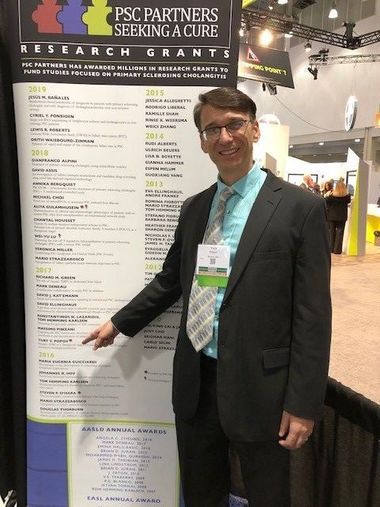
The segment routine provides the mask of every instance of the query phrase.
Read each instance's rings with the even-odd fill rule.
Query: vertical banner
[[[356,153],[349,148],[347,159],[347,171],[356,174],[355,189],[350,208],[348,223],[348,227],[346,228],[344,246],[347,254],[355,256],[365,255],[368,196],[369,165],[358,157]]]
[[[145,503],[173,507],[179,503],[179,483],[174,426],[170,399],[172,354],[175,347],[180,305],[174,307],[131,340],[119,337],[113,347],[95,352],[80,344],[83,337],[127,302],[159,271],[173,235],[182,201],[215,180],[216,172],[206,155],[202,155],[191,114],[199,92],[215,86],[236,86],[240,4],[231,0],[129,0],[8,0],[20,179],[25,287],[28,371],[28,506],[33,507],[118,507]]]

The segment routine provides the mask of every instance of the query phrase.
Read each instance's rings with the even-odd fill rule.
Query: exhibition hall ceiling
[[[278,4],[277,0],[254,0],[247,8],[247,10],[258,11],[280,19],[321,30],[331,32],[341,31],[344,23],[356,23],[361,20],[367,18],[376,14],[376,0],[340,0],[334,4],[337,6],[337,17],[332,20],[329,16],[330,11],[333,4],[332,0],[288,0],[286,4]],[[305,42],[303,34],[298,33],[299,37],[293,36],[290,41],[290,47]],[[377,42],[377,39],[369,43]],[[246,0],[247,4],[250,0]],[[311,35],[310,39],[314,39]]]
[[[334,19],[329,19],[329,14],[332,4],[332,0],[290,0],[285,4],[278,4],[276,0],[254,0],[248,7],[248,9],[265,11],[277,15],[291,17],[303,24],[330,31],[333,31],[342,26],[343,22],[356,22],[376,14],[376,0],[340,0],[336,2],[338,16]]]
[[[325,142],[323,146],[316,143],[310,143],[299,145],[295,145],[289,149],[289,155],[307,162],[314,163],[346,162],[348,149],[351,148],[361,159],[363,156],[363,152],[364,140],[361,138],[359,142],[355,142],[355,140],[345,140]]]
[[[355,152],[360,158],[364,158],[363,152],[364,148],[364,139],[362,138],[352,139],[330,141],[326,142],[322,145],[318,143],[309,143],[294,145],[289,147],[289,155],[296,158],[312,163],[320,163],[345,162],[347,158],[347,153],[349,148]],[[371,160],[376,166],[380,166],[380,137],[374,137],[372,140]]]

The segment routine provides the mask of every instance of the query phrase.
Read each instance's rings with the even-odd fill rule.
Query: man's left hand
[[[289,450],[299,449],[308,439],[312,432],[314,427],[314,420],[301,418],[284,411],[283,412],[280,426],[279,435],[280,439],[278,444]]]

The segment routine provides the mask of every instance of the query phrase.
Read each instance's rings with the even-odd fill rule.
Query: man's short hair
[[[210,105],[216,108],[223,109],[233,110],[241,112],[245,112],[249,114],[252,120],[255,120],[256,116],[256,104],[249,96],[237,89],[226,87],[219,87],[199,95],[199,102],[195,105],[193,113],[195,124],[199,131],[201,131],[201,113],[203,106]]]

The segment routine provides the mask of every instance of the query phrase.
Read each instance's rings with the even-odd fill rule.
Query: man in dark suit
[[[175,414],[182,484],[186,507],[219,507],[226,504],[230,487],[228,454],[231,447],[239,456],[243,478],[250,504],[255,507],[284,507],[289,505],[289,450],[300,448],[312,433],[314,423],[322,414],[328,367],[331,313],[329,287],[330,256],[324,202],[321,198],[285,182],[259,167],[253,160],[253,145],[259,138],[259,127],[256,118],[256,105],[248,96],[235,89],[220,88],[202,94],[194,110],[194,119],[200,135],[201,150],[207,153],[218,169],[218,183],[186,201],[181,211],[174,242],[168,253],[161,272],[128,304],[113,316],[111,320],[93,331],[83,342],[94,341],[94,349],[111,344],[118,333],[133,336],[183,295],[183,311],[174,359],[173,382],[173,405]],[[230,268],[219,279],[209,268],[202,279],[202,265],[209,263],[222,266],[226,254]],[[197,251],[203,261],[197,263]]]

